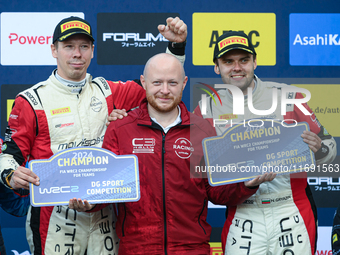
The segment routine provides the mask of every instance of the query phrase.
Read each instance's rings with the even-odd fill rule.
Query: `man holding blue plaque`
[[[201,101],[199,106],[195,110],[195,114],[203,117],[213,123],[225,123],[221,125],[214,125],[218,135],[222,134],[231,127],[230,123],[246,123],[245,120],[254,119],[275,119],[285,124],[307,122],[311,131],[304,131],[301,136],[315,154],[316,164],[331,163],[336,157],[336,144],[333,138],[319,122],[306,103],[300,104],[287,104],[286,114],[281,114],[281,101],[304,99],[301,93],[292,92],[282,96],[278,94],[279,101],[277,109],[269,114],[259,115],[255,113],[273,108],[273,90],[286,91],[295,88],[284,84],[262,81],[253,73],[257,66],[255,49],[244,32],[228,31],[218,38],[215,46],[213,60],[215,64],[214,70],[216,74],[221,75],[222,81],[230,86],[228,89],[221,89],[214,96],[216,100],[221,99],[221,104],[213,104],[211,98],[206,102]],[[255,195],[246,200],[242,205],[227,207],[227,216],[222,235],[222,246],[226,254],[314,254],[316,250],[316,236],[317,226],[316,209],[305,173],[280,175],[272,181],[261,185]],[[241,107],[245,109],[242,114],[236,114],[233,105],[239,99],[245,100]],[[235,95],[235,91],[241,91],[239,98]],[[289,137],[281,137],[280,139],[289,139]]]
[[[141,103],[139,107],[122,120],[110,123],[104,139],[103,148],[108,149],[118,155],[133,154],[138,155],[141,199],[137,202],[125,203],[118,203],[117,233],[120,239],[119,254],[181,254],[185,255],[210,254],[209,244],[211,227],[206,221],[208,200],[218,204],[229,205],[235,205],[242,202],[256,192],[258,185],[265,181],[271,181],[276,175],[272,173],[263,175],[250,181],[217,187],[211,187],[203,174],[196,176],[192,175],[195,167],[203,163],[202,138],[216,135],[214,130],[207,121],[190,113],[181,100],[183,91],[187,81],[182,64],[174,57],[165,53],[154,56],[147,62],[141,80],[142,84],[146,91],[146,98]],[[69,207],[82,211],[94,208],[86,201],[74,199],[69,202]],[[92,210],[98,210],[107,205],[98,205]]]
[[[23,189],[20,189],[16,191],[8,189],[4,185],[0,184],[0,207],[6,212],[12,215],[19,217],[24,216],[27,214],[29,206],[30,206],[29,200],[28,191]],[[4,242],[1,231],[1,227],[0,229],[0,254],[2,255],[6,255],[5,245]],[[2,147],[3,141],[1,136],[0,139],[0,154],[2,150]]]
[[[52,55],[57,61],[57,68],[46,81],[41,82],[29,89],[22,92],[17,96],[10,116],[0,161],[1,182],[8,188],[15,189],[23,188],[29,189],[29,182],[39,186],[39,177],[28,169],[24,167],[27,161],[38,159],[49,159],[52,155],[69,148],[85,146],[101,147],[106,129],[106,123],[109,115],[115,108],[122,109],[130,109],[138,106],[141,99],[145,97],[145,92],[139,83],[133,81],[121,82],[110,82],[101,77],[93,79],[87,71],[94,53],[94,42],[91,25],[86,21],[77,17],[70,17],[60,21],[55,28],[51,47]],[[31,207],[27,219],[26,229],[28,242],[32,253],[37,254],[117,254],[118,244],[114,226],[115,221],[112,205],[98,212],[90,213],[79,213],[64,206],[47,206],[45,207]],[[159,30],[170,42],[168,51],[175,53],[184,61],[184,49],[187,32],[186,25],[178,18],[168,18],[166,26],[160,25]],[[62,192],[62,188],[54,187],[47,192]]]

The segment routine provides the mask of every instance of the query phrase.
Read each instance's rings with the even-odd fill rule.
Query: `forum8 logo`
[[[312,115],[303,105],[303,103],[307,103],[311,97],[311,93],[307,89],[291,86],[288,87],[284,87],[278,89],[282,91],[281,92],[281,115],[286,115],[286,105],[294,104],[306,115]],[[222,101],[215,88],[220,89],[228,89],[232,95],[233,99],[233,114],[237,114],[244,115],[244,95],[241,89],[236,86],[232,85],[224,84],[215,84],[213,89],[213,87],[203,83],[199,83],[210,89],[216,95],[211,94],[207,89],[199,88],[207,93],[212,99],[217,106],[217,103],[214,96],[216,96],[219,100],[222,107]],[[276,110],[278,102],[278,90],[277,86],[272,88],[272,105],[270,109],[264,110],[258,110],[254,108],[253,103],[252,88],[249,87],[247,88],[248,92],[248,108],[250,112],[256,115],[261,115],[263,116],[272,114]],[[201,98],[202,103],[201,107],[201,111],[202,115],[207,115],[207,95],[202,93]],[[292,98],[293,92],[297,92],[304,93],[306,96],[303,98]],[[285,96],[288,94],[288,97]]]

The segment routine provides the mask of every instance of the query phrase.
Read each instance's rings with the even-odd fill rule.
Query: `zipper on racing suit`
[[[138,126],[144,126],[149,127],[160,130],[162,135],[162,175],[163,197],[163,209],[164,229],[164,254],[166,255],[168,254],[167,249],[167,231],[166,214],[165,195],[165,173],[164,169],[165,159],[165,152],[166,154],[165,147],[165,139],[166,133],[164,133],[164,131],[162,127],[161,127],[156,123],[152,121],[152,125],[151,126],[149,125],[138,124]],[[168,133],[170,131],[169,129]]]
[[[165,153],[165,138],[166,134],[162,131],[162,177],[163,195],[163,205],[164,231],[164,251],[166,255],[167,253],[167,231],[166,214],[165,195],[165,173],[164,169]]]
[[[182,125],[182,123],[180,123],[175,126],[170,128],[167,133],[164,133],[164,132],[163,128],[156,123],[152,121],[152,125],[148,125],[138,124],[138,126],[144,126],[149,127],[160,130],[162,135],[162,175],[163,195],[163,208],[164,228],[164,254],[166,255],[168,254],[167,249],[167,229],[166,216],[166,212],[165,195],[166,197],[165,190],[165,173],[164,169],[165,159],[165,152],[166,154],[165,147],[165,140],[166,134],[170,132],[173,128],[180,126],[191,126],[189,125]],[[203,228],[204,232],[206,231]]]

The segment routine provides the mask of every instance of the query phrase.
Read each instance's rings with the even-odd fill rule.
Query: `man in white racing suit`
[[[60,21],[55,29],[51,48],[53,57],[57,59],[57,68],[46,81],[41,82],[22,92],[17,96],[10,116],[0,161],[1,182],[8,188],[17,189],[22,188],[29,189],[29,184],[39,185],[39,177],[25,167],[27,161],[37,159],[47,159],[56,153],[69,148],[83,146],[90,146],[101,147],[106,129],[106,123],[109,115],[115,108],[128,110],[137,106],[145,96],[145,92],[140,83],[135,81],[119,82],[106,81],[103,77],[92,79],[91,75],[86,72],[93,56],[94,48],[91,25],[86,21],[77,17],[70,17]],[[48,206],[44,207],[31,207],[27,217],[27,238],[32,254],[75,254],[80,255],[89,254],[118,254],[118,240],[115,230],[115,214],[111,205],[95,213],[79,213],[65,206]],[[166,26],[162,25],[158,27],[161,33],[171,42],[184,43],[187,35],[186,26],[179,18],[168,18]],[[179,47],[177,44],[174,48],[178,51]],[[174,43],[169,43],[170,48]]]
[[[261,184],[257,192],[241,205],[227,208],[227,218],[222,233],[222,247],[226,254],[238,255],[261,254],[273,255],[282,254],[289,255],[314,254],[316,250],[317,225],[316,208],[307,182],[306,173],[297,173],[277,176],[273,181]],[[331,163],[336,157],[336,144],[334,139],[319,122],[306,103],[301,105],[312,115],[306,115],[294,104],[287,105],[286,114],[281,116],[281,90],[289,85],[262,81],[253,73],[257,66],[255,50],[247,35],[243,32],[229,31],[218,38],[215,47],[213,60],[215,64],[214,70],[216,74],[221,75],[223,83],[236,86],[243,92],[244,100],[244,115],[233,114],[233,96],[228,89],[217,90],[218,95],[213,95],[218,103],[221,98],[221,103],[214,104],[211,98],[207,99],[206,106],[202,109],[202,100],[195,110],[195,114],[202,116],[212,122],[217,119],[225,120],[224,124],[215,126],[217,134],[221,135],[230,127],[230,123],[241,123],[245,120],[258,118],[284,120],[286,124],[304,122],[309,124],[310,131],[304,131],[301,136],[315,154],[316,164]],[[251,92],[251,96],[253,108],[257,110],[266,110],[271,109],[273,102],[273,88],[278,88],[278,101],[276,110],[269,115],[260,116],[255,114],[248,108],[249,92]],[[303,99],[302,93],[291,92],[286,96],[291,99]]]

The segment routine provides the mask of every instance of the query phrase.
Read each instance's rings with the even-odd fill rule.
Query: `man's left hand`
[[[276,173],[272,172],[268,172],[270,173],[265,173],[254,178],[254,179],[247,181],[244,182],[245,186],[249,188],[256,187],[260,185],[261,183],[271,181],[276,177]]]
[[[114,121],[118,119],[122,119],[128,115],[125,109],[114,109],[110,114],[107,119],[108,122],[106,124],[107,127],[109,125],[111,121]]]
[[[309,148],[315,153],[321,148],[321,143],[322,141],[320,137],[316,134],[310,131],[304,131],[302,135],[300,136],[302,137],[304,142],[308,144]]]
[[[93,207],[96,205],[92,204],[88,204],[90,203],[86,200],[83,200],[75,198],[69,200],[69,205],[67,206],[71,209],[73,209],[79,212],[84,212],[93,209]]]
[[[182,43],[180,42],[185,42],[185,41],[187,37],[187,25],[178,17],[174,18],[170,17],[166,20],[167,25],[158,25],[158,29],[161,34],[168,40],[171,42]]]

